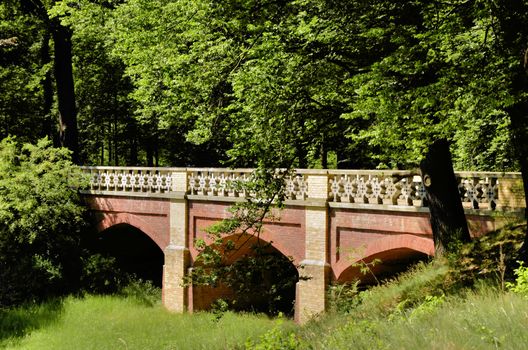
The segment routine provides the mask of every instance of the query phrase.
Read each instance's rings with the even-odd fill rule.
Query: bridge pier
[[[185,247],[169,245],[164,251],[165,259],[163,270],[163,276],[162,299],[163,304],[169,311],[178,312],[183,312],[187,311],[188,301],[187,288],[182,286],[182,280],[186,273],[189,265],[190,259],[189,249]]]
[[[187,311],[188,303],[188,297],[187,288],[182,285],[185,276],[190,265],[190,256],[189,245],[187,237],[188,223],[188,205],[186,197],[187,183],[187,176],[186,172],[173,172],[171,175],[171,190],[175,195],[170,199],[169,212],[169,245],[164,249],[165,260],[163,270],[162,302],[168,310],[175,312],[183,312]]]
[[[314,316],[323,312],[326,310],[326,293],[329,282],[331,268],[328,262],[328,247],[329,239],[328,230],[329,226],[328,217],[328,205],[327,201],[328,193],[328,178],[326,174],[322,175],[307,174],[308,196],[311,200],[306,202],[305,215],[305,258],[301,263],[301,269],[299,272],[300,280],[297,284],[296,289],[295,321],[299,323],[304,323]]]

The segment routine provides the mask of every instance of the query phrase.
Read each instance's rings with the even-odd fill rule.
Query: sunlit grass
[[[39,326],[32,327],[23,338],[18,334],[2,341],[7,349],[164,349],[230,349],[243,345],[248,338],[254,338],[273,327],[274,321],[262,316],[227,313],[217,321],[211,313],[175,314],[168,312],[159,305],[152,307],[139,304],[134,299],[105,296],[88,296],[82,299],[70,297],[64,300],[60,314],[54,321],[46,322]]]
[[[484,274],[476,273],[468,275],[460,262],[468,261],[474,266],[476,259],[438,259],[430,263],[420,264],[392,281],[358,294],[353,293],[344,303],[350,303],[346,309],[348,313],[329,313],[301,327],[295,326],[290,320],[281,326],[266,317],[247,314],[226,313],[218,320],[216,315],[210,313],[180,314],[169,313],[159,304],[152,306],[152,300],[159,300],[159,295],[137,285],[130,286],[122,296],[88,296],[84,298],[71,298],[0,312],[0,346],[9,349],[228,349],[245,349],[246,339],[253,339],[251,350],[262,349],[495,349],[524,349],[528,343],[528,298],[502,290],[503,282],[491,273]],[[493,255],[488,252],[479,260],[483,266],[493,266]],[[469,252],[475,257],[480,254],[473,245]],[[505,239],[499,235],[497,239],[502,243]],[[490,248],[497,245],[488,241]]]
[[[528,300],[515,294],[507,294],[488,292],[471,295],[466,299],[452,299],[447,301],[438,309],[415,316],[407,313],[394,317],[368,319],[341,318],[341,325],[325,332],[323,337],[311,337],[311,348],[316,349],[472,349],[524,349],[528,343]]]

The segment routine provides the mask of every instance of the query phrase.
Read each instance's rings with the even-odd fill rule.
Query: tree
[[[83,207],[77,190],[82,184],[80,171],[71,163],[69,151],[63,148],[59,149],[53,148],[49,140],[43,139],[36,145],[18,143],[15,138],[6,138],[0,142],[0,221],[3,223],[0,228],[0,306],[9,306],[19,302],[44,298],[51,295],[63,294],[74,289],[80,274],[80,232],[84,227]]]
[[[71,38],[72,34],[70,29],[62,24],[60,17],[53,17],[49,15],[48,11],[53,5],[55,1],[26,0],[7,2],[6,8],[15,8],[34,18],[36,24],[42,26],[42,30],[49,34],[53,40],[54,45],[53,50],[53,74],[55,82],[58,105],[58,111],[59,139],[61,145],[71,150],[73,159],[76,163],[78,156],[78,140],[77,117],[74,86],[72,68],[72,55]],[[50,85],[44,78],[44,99],[45,109],[50,108],[49,95]],[[42,58],[45,60],[49,59],[49,50],[46,49],[48,44],[49,37],[44,35]],[[45,64],[49,63],[44,61]]]
[[[469,242],[471,240],[466,219],[460,198],[457,181],[453,170],[451,156],[448,142],[444,139],[435,141],[429,148],[428,152],[420,165],[423,183],[426,190],[426,199],[430,212],[430,220],[433,233],[433,237],[435,248],[435,256],[439,256],[449,252],[454,252],[460,244]]]
[[[343,117],[369,121],[369,127],[349,136],[355,139],[366,139],[371,143],[378,146],[375,156],[384,165],[394,168],[411,167],[419,162],[427,147],[436,139],[445,138],[452,140],[455,165],[459,168],[481,170],[515,170],[518,166],[512,152],[510,126],[506,107],[512,100],[508,75],[509,59],[500,55],[495,48],[496,38],[491,27],[495,21],[473,1],[457,1],[448,3],[426,2],[406,2],[402,4],[379,1],[378,13],[368,12],[366,21],[372,21],[370,16],[383,17],[387,21],[377,22],[378,26],[359,33],[378,43],[387,43],[387,47],[364,72],[353,77],[353,84],[357,93],[353,111]]]
[[[49,52],[47,45],[46,33],[41,28],[30,16],[22,13],[8,3],[1,3],[0,8],[0,38],[2,42],[0,46],[0,89],[2,93],[0,97],[0,139],[10,135],[17,135],[23,141],[34,141],[45,136],[52,137],[51,132],[50,106],[45,104],[46,96],[47,77],[49,70],[47,65]]]
[[[118,7],[115,13],[115,54],[126,64],[126,71],[135,85],[135,91],[132,95],[138,105],[136,112],[144,122],[170,129],[182,130],[183,137],[197,145],[205,146],[212,144],[230,157],[227,164],[235,166],[254,166],[266,156],[283,156],[287,164],[291,154],[295,154],[297,167],[328,165],[328,154],[340,153],[342,159],[347,147],[343,131],[348,127],[339,116],[348,108],[348,97],[344,92],[349,86],[342,84],[354,72],[354,60],[334,43],[347,36],[332,34],[338,26],[334,19],[318,19],[317,7],[305,2],[248,1],[221,3],[206,1],[150,1],[132,0]],[[314,18],[307,16],[306,11],[315,11]]]
[[[509,84],[513,97],[506,109],[510,117],[512,139],[517,158],[518,158],[523,180],[525,203],[525,218],[528,222],[528,105],[528,30],[524,27],[528,20],[528,1],[518,1],[513,4],[502,1],[490,4],[490,12],[496,20],[497,43],[496,50],[507,58],[510,63],[510,70],[508,75],[510,79]],[[527,227],[524,244],[521,250],[521,256],[524,261],[528,261],[528,225]]]

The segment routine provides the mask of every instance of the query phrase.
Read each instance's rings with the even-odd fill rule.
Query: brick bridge
[[[286,208],[279,213],[281,219],[266,222],[261,238],[286,256],[292,257],[295,265],[303,267],[302,274],[311,278],[297,282],[295,298],[295,317],[298,322],[304,322],[312,316],[325,310],[325,294],[329,283],[349,281],[360,276],[356,263],[361,260],[368,262],[378,258],[383,262],[373,268],[375,274],[385,274],[393,272],[403,264],[434,255],[428,208],[422,206],[424,192],[420,176],[404,171],[332,170],[299,170],[286,181],[287,191]],[[227,208],[237,201],[244,200],[246,194],[235,190],[228,184],[234,180],[243,180],[251,175],[250,169],[143,168],[133,167],[84,167],[83,171],[90,174],[90,190],[84,193],[90,208],[94,211],[99,233],[117,225],[127,224],[140,230],[154,242],[163,253],[164,259],[162,283],[163,303],[167,309],[180,312],[205,309],[219,291],[195,287],[183,288],[180,280],[192,267],[198,253],[193,244],[196,238],[205,238],[204,228],[228,216]],[[480,173],[458,172],[459,188],[472,236],[479,236],[521,215],[524,202],[520,173]]]

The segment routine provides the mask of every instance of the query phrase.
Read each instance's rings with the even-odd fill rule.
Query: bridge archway
[[[358,279],[364,284],[372,284],[378,279],[382,279],[393,276],[404,271],[411,265],[419,261],[425,260],[434,255],[434,244],[431,238],[420,237],[403,233],[402,235],[389,236],[370,242],[364,249],[357,254],[353,255],[337,264],[334,270],[334,277],[337,282],[349,282]],[[361,267],[368,264],[368,273],[361,272]]]
[[[103,217],[97,224],[97,231],[101,232],[116,225],[123,224],[127,224],[140,230],[146,235],[162,250],[166,247],[167,244],[166,239],[153,229],[153,225],[148,222],[138,215],[136,215],[129,213],[104,213]]]
[[[142,230],[128,223],[117,223],[100,231],[90,245],[93,252],[98,253],[104,256],[114,258],[118,269],[123,272],[129,275],[133,275],[145,281],[150,281],[156,286],[161,288],[164,259],[164,255],[158,244],[147,234]]]
[[[293,315],[296,290],[296,284],[299,279],[299,273],[293,262],[291,257],[287,257],[278,249],[273,244],[255,236],[246,234],[228,236],[223,239],[224,246],[229,240],[235,248],[228,253],[227,252],[223,264],[234,266],[228,279],[234,288],[229,288],[225,285],[219,285],[214,288],[193,286],[192,297],[194,310],[208,309],[214,301],[220,298],[231,302],[231,307],[238,311],[250,311],[274,314],[281,312],[286,315]]]

